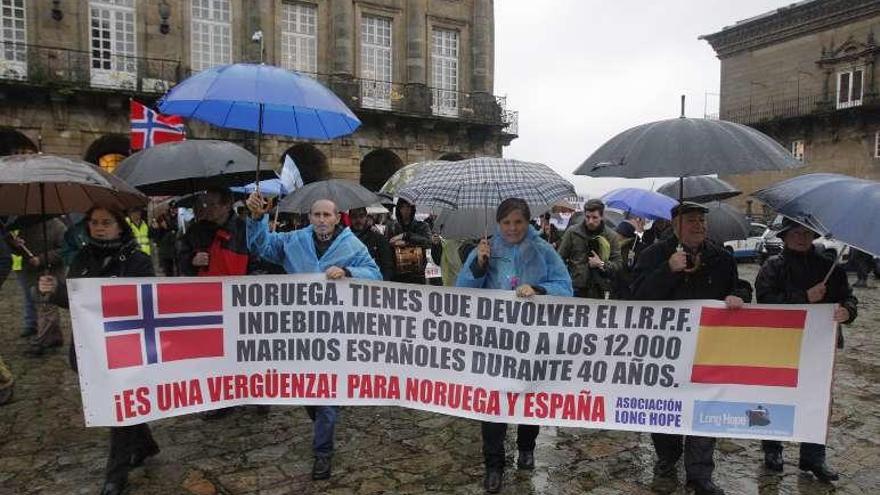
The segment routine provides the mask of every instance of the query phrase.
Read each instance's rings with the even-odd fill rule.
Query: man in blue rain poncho
[[[329,200],[319,200],[312,204],[309,215],[311,225],[303,229],[282,233],[269,233],[265,202],[259,194],[254,193],[246,201],[251,216],[247,219],[247,242],[249,252],[257,255],[269,262],[283,266],[287,273],[323,273],[331,280],[347,277],[364,279],[383,280],[380,271],[365,245],[346,227],[339,224],[340,215],[335,204]],[[329,478],[331,473],[331,457],[333,453],[334,430],[338,415],[338,408],[334,406],[309,406],[307,410],[314,423],[313,447],[315,456],[311,478],[316,480]]]
[[[567,268],[553,247],[541,238],[536,230],[530,227],[531,210],[523,199],[509,198],[500,203],[496,213],[497,229],[491,240],[483,239],[463,263],[455,286],[507,290],[515,290],[518,297],[529,297],[537,295],[573,296],[572,282]],[[484,481],[484,489],[489,493],[498,493],[501,488],[505,460],[504,443],[507,427],[504,423],[482,422],[483,451],[486,471]],[[534,469],[534,448],[539,429],[538,425],[519,425],[517,435],[518,457],[517,466],[521,471]]]

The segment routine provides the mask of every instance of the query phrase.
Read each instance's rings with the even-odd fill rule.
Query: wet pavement
[[[246,407],[214,422],[188,415],[153,423],[153,433],[163,452],[132,471],[127,494],[267,494],[478,494],[483,493],[480,433],[477,422],[404,409],[380,407],[344,408],[338,429],[333,476],[329,481],[311,482],[311,423],[302,407],[273,407],[267,416]],[[15,396],[10,404],[0,407],[0,494],[91,494],[100,492],[108,443],[107,428],[84,428],[77,379],[68,367],[65,348],[39,359],[24,358],[25,340],[20,338],[20,296],[14,280],[9,280],[0,292],[0,352],[16,377]],[[786,467],[783,474],[771,474],[762,469],[759,441],[720,440],[716,454],[716,482],[730,494],[880,494],[880,335],[880,289],[855,289],[861,302],[859,320],[846,330],[846,348],[838,354],[828,456],[830,465],[842,473],[836,485],[823,484],[797,470],[797,447],[789,446],[785,452]],[[514,469],[514,427],[508,435],[508,463],[503,494],[621,494],[684,493],[682,467],[678,484],[652,479],[653,452],[648,434],[543,427],[536,452],[536,470],[527,474]],[[741,264],[742,277],[753,280],[757,267]]]

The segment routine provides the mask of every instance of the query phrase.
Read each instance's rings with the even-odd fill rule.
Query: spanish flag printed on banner
[[[702,307],[699,333],[690,382],[697,383],[755,385],[769,386],[797,387],[801,344],[807,312],[803,310],[766,309],[744,308],[733,310]]]

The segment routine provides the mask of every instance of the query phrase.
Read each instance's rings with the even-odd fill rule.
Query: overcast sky
[[[577,178],[569,174],[599,146],[618,133],[639,124],[678,116],[680,112],[680,94],[687,95],[687,117],[703,117],[707,98],[709,113],[717,113],[720,64],[710,45],[697,36],[713,33],[738,21],[790,4],[792,0],[543,0],[495,0],[495,93],[508,96],[508,108],[519,111],[519,136],[504,151],[504,156],[548,164],[573,181],[581,194],[596,196],[616,187],[634,185],[650,187],[653,181]]]

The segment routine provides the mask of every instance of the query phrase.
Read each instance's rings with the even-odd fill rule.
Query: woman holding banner
[[[456,283],[457,287],[462,287],[515,290],[518,297],[529,297],[540,295],[573,296],[571,277],[564,263],[552,246],[542,239],[529,223],[531,213],[528,205],[523,199],[509,198],[500,203],[496,213],[497,226],[495,235],[491,239],[483,238],[463,264]],[[507,423],[482,422],[483,450],[486,469],[484,487],[488,493],[497,493],[501,490],[505,458],[504,445]],[[534,469],[534,448],[539,429],[538,425],[519,425],[517,438],[518,454],[517,469],[528,470]]]
[[[135,277],[153,277],[154,271],[150,257],[141,251],[123,212],[102,207],[93,207],[87,214],[87,233],[86,244],[75,257],[69,268],[68,278]],[[127,483],[129,468],[141,465],[146,458],[157,454],[159,449],[147,424],[110,428],[110,449],[102,495],[117,495],[122,493]],[[50,274],[39,278],[38,290],[44,294],[49,294],[53,303],[66,308],[69,304],[66,285]],[[70,349],[71,365],[76,371],[77,365],[73,342]]]

